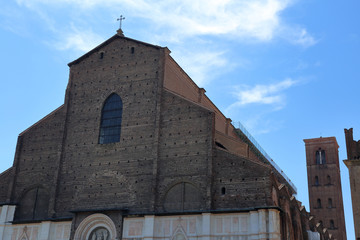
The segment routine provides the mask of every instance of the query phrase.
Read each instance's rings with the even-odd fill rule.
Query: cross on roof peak
[[[120,21],[120,25],[118,30],[117,31],[118,35],[123,36],[124,36],[122,29],[122,20],[125,20],[125,16],[124,18],[123,15],[119,15],[121,16],[118,18],[117,17],[117,21]]]
[[[124,18],[123,15],[119,15],[121,16],[116,20],[121,22],[120,23],[119,29],[122,29],[122,20],[125,20],[125,16]]]

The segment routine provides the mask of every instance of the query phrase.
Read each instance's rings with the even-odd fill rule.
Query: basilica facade
[[[83,56],[69,64],[70,71],[64,104],[19,134],[13,166],[0,175],[0,239],[24,240],[43,239],[65,240],[69,239],[96,240],[124,239],[128,240],[157,239],[191,240],[300,239],[331,239],[331,235],[319,225],[294,196],[297,189],[242,129],[235,128],[207,96],[204,89],[198,87],[170,55],[169,49],[125,37],[121,31]]]

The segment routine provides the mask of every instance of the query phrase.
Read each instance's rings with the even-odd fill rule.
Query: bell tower
[[[346,240],[346,234],[341,184],[340,175],[339,160],[338,149],[339,147],[335,137],[319,137],[321,138],[308,139],[304,139],[306,151],[306,157],[308,181],[308,186],[310,206],[310,212],[324,228],[327,228],[332,235],[333,239],[342,240]]]
[[[359,203],[360,199],[360,191],[356,189],[359,188],[360,184],[360,141],[354,141],[353,136],[353,128],[348,129],[344,129],[345,133],[346,146],[347,150],[347,159],[343,161],[347,167],[349,171],[350,183],[351,193],[353,212],[354,226],[355,230],[356,240],[360,240],[360,207]]]

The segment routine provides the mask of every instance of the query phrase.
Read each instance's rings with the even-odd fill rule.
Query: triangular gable
[[[118,35],[119,34],[115,34],[115,35],[99,45],[93,49],[83,55],[77,59],[69,63],[68,64],[69,67],[80,62],[84,59],[88,57],[95,52],[117,39],[123,39],[134,42],[135,43],[140,44],[157,49],[167,48],[168,47],[163,47],[156,45],[155,45],[140,41],[130,38]]]
[[[29,238],[27,234],[27,228],[26,225],[23,229],[23,231],[20,237],[20,238],[17,239],[19,240],[29,240]]]

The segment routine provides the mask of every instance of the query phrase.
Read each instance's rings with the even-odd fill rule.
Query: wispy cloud
[[[73,50],[82,52],[86,52],[90,50],[105,40],[100,36],[89,29],[86,30],[82,29],[81,30],[72,25],[70,29],[66,32],[61,34],[61,39],[57,40],[54,42],[49,42],[50,45],[54,45],[58,50]]]
[[[237,90],[234,94],[238,100],[229,107],[242,106],[250,104],[275,104],[280,105],[284,104],[284,96],[281,92],[291,87],[297,83],[297,81],[290,79],[285,80],[274,84],[266,85],[256,85],[252,87],[245,85],[235,87]]]
[[[253,115],[246,118],[241,122],[251,134],[256,135],[266,134],[272,132],[276,131],[282,127],[285,121],[277,119],[276,120],[272,119],[267,116],[272,112],[268,112],[264,111],[266,112],[259,112]]]
[[[286,96],[285,91],[290,88],[300,83],[300,81],[288,78],[280,82],[266,85],[262,84],[258,84],[254,86],[243,85],[234,87],[236,89],[233,93],[236,99],[235,102],[225,109],[225,114],[235,119],[239,119],[240,118],[244,126],[253,134],[264,134],[281,128],[283,122],[276,120],[276,121],[270,118],[271,114],[282,109],[286,106]]]
[[[223,69],[226,65],[228,70],[232,67],[231,66],[226,57],[224,52],[204,50],[196,51],[191,51],[179,48],[181,49],[175,49],[172,54],[176,59],[182,67],[189,75],[199,86],[203,86],[210,82],[214,78],[219,74],[224,73],[222,72],[226,70],[220,71],[214,71],[214,69]]]
[[[314,37],[309,34],[305,28],[293,27],[292,28],[288,26],[283,29],[284,34],[283,32],[282,37],[286,39],[293,44],[301,46],[305,48],[311,47],[319,42],[319,39],[315,39]]]
[[[220,51],[220,44],[216,42],[219,38],[239,42],[252,42],[259,43],[268,42],[276,38],[284,39],[290,43],[307,47],[315,44],[316,40],[308,33],[306,29],[295,26],[290,26],[282,16],[281,13],[291,6],[295,0],[226,0],[222,1],[214,0],[161,0],[157,1],[151,0],[56,0],[16,0],[18,7],[28,9],[38,16],[52,34],[46,41],[59,50],[81,51],[85,52],[93,48],[103,40],[100,33],[95,33],[89,26],[99,25],[97,17],[101,8],[101,16],[115,16],[119,13],[126,13],[127,22],[130,18],[138,20],[131,23],[137,25],[137,32],[145,32],[153,36],[148,38],[157,41],[162,45],[166,38],[166,44],[174,44],[171,48],[178,61],[199,85],[205,85],[213,76],[214,71],[220,73],[229,68],[229,61],[226,55],[228,45],[223,44]],[[211,36],[211,42],[206,44],[212,46],[201,51],[201,40],[205,37]],[[265,102],[279,101],[279,96],[271,94],[261,99]],[[186,50],[180,46],[187,42]],[[190,53],[189,48],[196,49]]]
[[[222,35],[239,39],[251,39],[259,41],[269,41],[278,36],[285,34],[284,38],[295,44],[310,46],[316,42],[312,36],[303,28],[293,28],[286,26],[285,21],[281,18],[280,13],[286,9],[292,4],[293,0],[226,0],[222,1],[214,0],[162,0],[158,1],[146,0],[125,0],[121,1],[115,0],[59,0],[55,1],[47,0],[17,0],[18,5],[33,9],[49,6],[57,8],[62,8],[69,7],[73,9],[77,9],[76,16],[82,13],[87,14],[100,6],[110,9],[107,12],[119,12],[120,10],[140,19],[146,19],[154,23],[157,29],[161,28],[177,38],[174,39],[206,35],[211,35],[215,36]],[[291,34],[286,31],[279,31],[284,28],[291,29]]]

